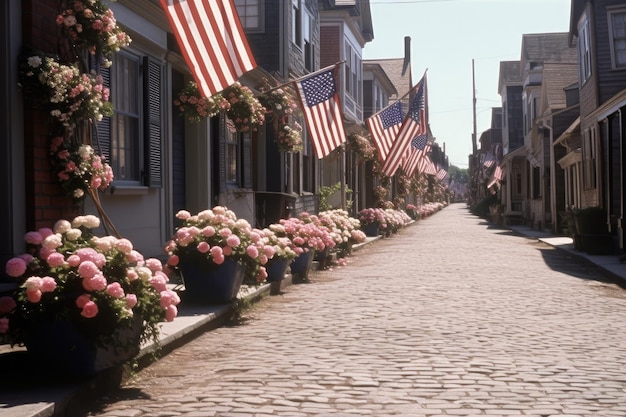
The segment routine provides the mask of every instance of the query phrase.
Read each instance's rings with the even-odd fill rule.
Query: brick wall
[[[342,41],[340,34],[339,27],[335,26],[324,26],[320,28],[320,43],[322,51],[320,55],[320,67],[324,67],[332,65],[340,61],[341,59],[341,45]]]
[[[52,227],[55,222],[62,218],[71,219],[81,212],[72,199],[64,196],[57,180],[51,170],[49,155],[49,148],[51,129],[47,112],[43,109],[34,107],[25,99],[24,118],[24,139],[25,163],[26,225],[28,230],[33,230],[45,227]],[[57,54],[59,45],[58,38],[59,31],[55,21],[59,11],[59,0],[23,0],[22,5],[23,12],[22,19],[24,44],[47,53]]]

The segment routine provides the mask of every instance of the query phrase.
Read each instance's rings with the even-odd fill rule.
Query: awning
[[[561,168],[565,169],[577,163],[582,161],[582,150],[579,148],[567,154],[562,158],[557,161]]]

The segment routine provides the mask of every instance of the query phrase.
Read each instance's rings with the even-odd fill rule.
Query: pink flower
[[[2,296],[4,297],[0,297],[0,314],[5,314],[9,313],[14,310],[17,306],[17,305],[13,297],[7,296]]]
[[[173,266],[177,266],[180,261],[180,257],[179,259],[178,255],[171,255],[167,261],[167,264]]]
[[[138,273],[134,270],[132,269],[128,269],[130,270],[127,270],[126,274],[130,282],[132,282],[138,279],[139,277]]]
[[[168,305],[165,311],[165,317],[166,321],[171,322],[174,320],[177,315],[178,311],[176,306],[174,305]]]
[[[169,290],[165,290],[160,292],[160,304],[163,309],[165,309],[169,306],[172,305],[176,305],[180,303],[180,299],[177,293],[173,291]]]
[[[231,235],[226,238],[226,244],[232,248],[238,247],[241,242],[241,241],[237,235]],[[224,230],[229,230],[227,229],[221,229]]]
[[[42,278],[41,291],[44,292],[52,292],[56,289],[57,285],[57,283],[55,279],[49,276],[46,276]]]
[[[4,334],[8,332],[9,328],[9,319],[7,318],[0,318],[0,334]]]
[[[75,303],[78,308],[83,309],[86,304],[91,300],[90,295],[86,294],[82,294],[76,299]]]
[[[217,246],[213,246],[210,250],[211,255],[213,258],[218,257],[223,257],[223,250],[221,247]]]
[[[145,260],[145,266],[149,268],[152,272],[162,271],[163,270],[163,266],[161,262],[161,261],[155,258],[150,258]]]
[[[218,265],[220,265],[225,261],[225,257],[222,255],[220,256],[214,256],[213,258],[213,262]]]
[[[7,262],[6,267],[6,273],[10,276],[16,278],[22,276],[26,272],[27,268],[27,264],[23,259],[19,258],[12,258]]]
[[[249,245],[246,250],[247,255],[252,258],[256,258],[259,254],[258,249],[257,247],[253,245]]]
[[[108,285],[107,284],[106,290],[107,294],[115,298],[120,298],[124,297],[124,290],[120,284],[121,283],[115,282]]]
[[[232,235],[232,231],[228,228],[222,228],[224,229],[220,229],[218,233],[219,233],[220,236],[224,237],[228,237]]]
[[[43,242],[43,237],[40,232],[32,231],[27,233],[26,234],[24,238],[24,239],[26,243],[35,245],[39,245]]]
[[[81,260],[79,256],[75,254],[71,254],[67,259],[68,265],[72,267],[76,267],[81,264]]]
[[[92,289],[96,291],[102,291],[106,289],[107,285],[107,281],[105,277],[100,273],[98,274],[97,274],[93,277],[89,279],[88,280]]]
[[[230,256],[232,253],[232,247],[228,246],[222,248],[222,252],[224,256]]]
[[[128,308],[132,309],[137,303],[137,296],[134,294],[127,294],[126,296],[126,300]]]
[[[133,248],[133,246],[131,242],[127,239],[122,238],[117,241],[115,247],[120,251],[125,254],[127,254],[131,252]]]
[[[93,277],[98,273],[100,272],[97,266],[91,261],[83,261],[78,267],[78,272],[81,277],[89,279]]]
[[[52,252],[54,253],[49,254],[46,260],[46,261],[50,267],[55,268],[53,267],[58,267],[63,265],[65,260],[63,254],[56,252]]]
[[[150,284],[159,292],[164,291],[167,289],[166,285],[169,280],[166,275],[162,272],[158,271],[150,280]]]
[[[81,311],[81,315],[86,318],[91,318],[95,317],[98,313],[98,306],[92,301],[88,301],[84,306]]]
[[[26,291],[27,299],[29,302],[34,303],[38,303],[41,299],[42,294],[41,290],[28,288]]]
[[[197,249],[200,253],[207,253],[210,249],[211,248],[209,244],[208,243],[203,241],[198,244]]]
[[[215,231],[214,227],[210,226],[207,226],[202,229],[202,234],[206,237],[212,237],[214,234],[215,236]]]

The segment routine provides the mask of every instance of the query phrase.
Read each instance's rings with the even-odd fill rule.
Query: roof
[[[397,96],[398,92],[388,75],[384,70],[380,64],[373,62],[363,60],[363,72],[371,72],[378,80],[385,90],[388,96]]]
[[[404,69],[404,58],[397,58],[393,59],[364,60],[364,63],[380,65],[387,75],[395,88],[397,93],[394,95],[389,97],[390,101],[398,99],[406,94],[413,87],[412,82],[410,62],[406,69]]]
[[[560,33],[526,34],[522,35],[521,65],[522,72],[530,62],[539,62],[543,63],[550,62],[577,63],[577,52],[576,48],[570,45],[568,32]]]
[[[499,79],[498,92],[501,92],[505,84],[516,84],[521,85],[522,81],[520,68],[521,64],[519,60],[517,61],[501,61],[500,64]]]
[[[542,104],[541,113],[548,111],[553,111],[567,107],[565,89],[578,80],[578,65],[575,63],[546,63],[543,68],[542,89]]]

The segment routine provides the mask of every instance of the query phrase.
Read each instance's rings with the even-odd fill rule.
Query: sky
[[[501,98],[498,91],[499,61],[520,60],[522,34],[569,32],[570,0],[370,0],[375,40],[366,44],[362,59],[402,58],[404,54],[404,38],[408,35],[411,39],[412,82],[417,83],[427,71],[429,123],[438,144],[444,145],[450,164],[462,168],[468,168],[468,157],[472,151],[473,113],[472,80],[472,59],[474,64],[476,99],[477,141],[481,134],[491,126],[491,108],[501,106]]]

